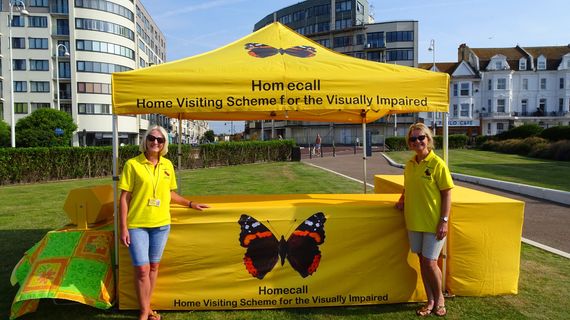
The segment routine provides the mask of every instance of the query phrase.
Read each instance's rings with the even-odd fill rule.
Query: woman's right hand
[[[399,201],[395,204],[395,208],[401,211],[405,210],[404,209],[404,202],[405,201],[401,200]]]
[[[124,246],[129,247],[130,245],[130,236],[128,230],[129,229],[125,229],[121,231],[121,242]]]

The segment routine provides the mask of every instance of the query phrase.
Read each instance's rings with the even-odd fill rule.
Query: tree
[[[11,132],[10,128],[6,122],[2,120],[0,120],[0,147],[9,147],[10,145]]]
[[[16,144],[20,147],[42,147],[65,146],[69,146],[73,133],[77,127],[70,115],[65,112],[47,108],[42,108],[33,112],[28,116],[19,120],[16,124]]]
[[[213,130],[209,130],[205,132],[203,137],[202,140],[202,141],[213,142],[215,141],[215,135]]]

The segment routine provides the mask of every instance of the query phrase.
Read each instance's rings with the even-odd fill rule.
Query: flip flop
[[[446,316],[447,312],[445,305],[440,305],[442,306],[438,306],[434,308],[433,314],[440,317]]]
[[[161,320],[161,316],[156,311],[152,311],[151,315],[148,316],[148,320]]]
[[[420,308],[421,309],[416,310],[416,315],[421,317],[425,317],[429,316],[432,312],[432,308],[430,308],[426,305],[425,305]]]

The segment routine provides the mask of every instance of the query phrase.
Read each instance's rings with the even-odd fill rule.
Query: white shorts
[[[428,232],[422,232],[408,231],[409,242],[411,251],[414,253],[420,254],[426,258],[433,260],[438,260],[440,254],[445,243],[445,237],[441,240],[436,240],[436,234]]]

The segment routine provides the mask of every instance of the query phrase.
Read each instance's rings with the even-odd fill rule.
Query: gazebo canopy
[[[392,64],[374,62],[347,56],[330,50],[276,22],[228,45],[203,54],[146,68],[112,74],[113,113],[118,115],[156,113],[176,118],[203,120],[260,120],[264,119],[362,123],[373,121],[389,113],[424,112],[448,112],[449,75]]]

